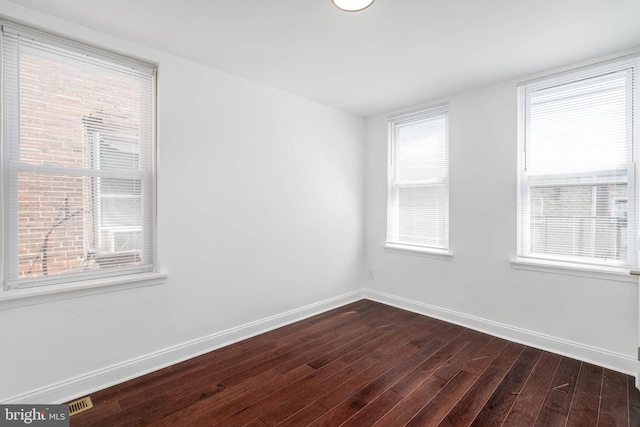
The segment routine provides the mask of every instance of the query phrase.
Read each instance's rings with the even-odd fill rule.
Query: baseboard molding
[[[499,337],[601,366],[636,377],[636,386],[639,386],[638,363],[633,357],[527,330],[385,293],[369,289],[364,289],[345,294],[242,325],[139,357],[9,398],[1,403],[5,404],[50,403],[62,403],[166,367],[234,343],[364,298],[456,324]]]
[[[633,376],[637,378],[638,374],[638,361],[630,356],[547,335],[451,310],[373,290],[367,288],[364,292],[365,298],[371,300],[466,327],[495,336],[590,363]]]
[[[228,345],[301,320],[364,298],[364,290],[358,290],[319,302],[308,305],[197,339],[174,346],[63,381],[12,397],[1,403],[8,404],[45,403],[63,403],[111,386],[169,366]]]

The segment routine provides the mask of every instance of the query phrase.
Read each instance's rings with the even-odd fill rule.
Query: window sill
[[[97,294],[161,284],[165,282],[169,274],[152,272],[148,273],[115,276],[110,278],[90,280],[86,281],[36,287],[24,289],[6,290],[0,291],[0,310],[5,310],[25,306]]]
[[[444,250],[428,249],[420,249],[412,247],[388,244],[384,246],[385,251],[393,253],[405,254],[408,255],[419,256],[437,259],[450,261],[453,257],[452,253]]]
[[[514,269],[524,270],[548,273],[584,277],[623,282],[638,283],[638,277],[630,275],[628,269],[609,267],[594,267],[577,265],[568,263],[518,258],[510,261]]]

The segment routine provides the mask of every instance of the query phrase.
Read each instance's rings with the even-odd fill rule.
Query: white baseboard
[[[637,378],[639,362],[630,356],[606,350],[524,329],[439,307],[373,290],[367,288],[364,292],[364,298],[459,325],[495,336],[590,363],[633,376]]]
[[[363,289],[295,309],[168,348],[31,391],[10,398],[0,403],[7,404],[46,403],[62,403],[166,367],[242,340],[347,304],[364,298],[463,326],[492,335],[601,366],[636,377],[636,383],[638,387],[638,362],[632,357],[496,322],[412,300],[369,289]]]
[[[8,404],[63,403],[94,392],[200,355],[228,345],[301,320],[364,298],[364,290],[358,290],[319,302],[308,305],[194,340],[113,365],[25,393],[12,397],[1,403]]]

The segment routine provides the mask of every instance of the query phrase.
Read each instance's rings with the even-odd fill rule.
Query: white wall
[[[516,166],[516,82],[509,82],[449,97],[451,166],[451,246],[455,257],[448,261],[385,252],[386,172],[387,116],[361,119],[252,83],[0,0],[2,15],[159,63],[159,133],[158,192],[159,264],[170,276],[164,285],[114,292],[0,311],[0,401],[62,401],[236,339],[358,297],[360,285],[365,284],[369,297],[630,372],[634,363],[638,332],[638,284],[516,270],[508,262],[515,256]],[[363,281],[363,266],[374,271],[375,279]]]
[[[623,282],[513,269],[509,261],[516,255],[516,173],[517,139],[516,81],[449,96],[450,114],[450,238],[454,258],[449,261],[385,252],[387,128],[386,115],[366,119],[366,146],[365,184],[366,190],[366,267],[374,271],[375,279],[367,281],[368,295],[375,299],[470,326],[512,339],[601,364],[636,375],[636,352],[638,333],[638,283]]]
[[[0,401],[60,401],[187,356],[328,307],[357,297],[362,275],[364,123],[362,119],[156,51],[133,44],[0,0],[1,13],[7,17],[159,63],[158,160],[158,242],[159,264],[169,275],[166,284],[96,295],[0,311]]]

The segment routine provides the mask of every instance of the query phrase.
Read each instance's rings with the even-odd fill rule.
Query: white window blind
[[[5,250],[4,269],[5,287],[18,288],[154,271],[154,130],[155,66],[12,24],[2,24],[3,161]]]
[[[390,118],[389,123],[388,211],[387,245],[418,249],[449,250],[448,229],[448,109],[446,105],[414,113]]]
[[[635,164],[638,114],[634,106],[638,98],[638,57],[629,57],[526,83],[519,85],[519,149],[518,256],[524,257],[603,266],[633,267],[637,265],[637,208]]]

